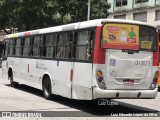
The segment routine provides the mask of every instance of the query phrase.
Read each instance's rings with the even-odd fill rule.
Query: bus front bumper
[[[153,90],[103,90],[97,87],[94,87],[93,90],[94,99],[102,98],[115,99],[130,99],[128,98],[137,99],[143,99],[141,98],[154,99],[157,95],[158,91],[158,87],[157,87]]]

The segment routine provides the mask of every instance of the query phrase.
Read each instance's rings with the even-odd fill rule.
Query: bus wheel
[[[12,72],[9,78],[10,80],[10,84],[11,86],[16,88],[16,86],[17,88],[19,84],[18,83],[13,81],[13,74]]]
[[[51,85],[50,79],[47,77],[45,79],[44,77],[43,88],[43,93],[45,98],[49,100],[50,99],[52,98]]]

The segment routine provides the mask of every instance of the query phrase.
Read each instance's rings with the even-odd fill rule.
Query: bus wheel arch
[[[49,100],[50,99],[52,98],[52,88],[50,76],[48,74],[44,74],[42,80],[42,87],[43,93],[45,98]]]

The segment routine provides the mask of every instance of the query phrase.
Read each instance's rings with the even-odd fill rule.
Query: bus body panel
[[[42,90],[42,79],[44,74],[48,74],[50,77],[52,86],[52,93],[55,94],[63,96],[69,98],[71,98],[71,87],[70,74],[70,70],[73,69],[73,62],[58,61],[52,60],[44,60],[34,59],[20,58],[8,57],[8,66],[12,68],[13,71],[14,81],[19,83],[28,85],[38,89]],[[8,77],[8,68],[7,68],[2,71],[7,71],[5,74],[7,74]],[[22,68],[24,69],[20,69],[20,67]],[[4,63],[3,64],[4,66]]]
[[[93,90],[93,99],[105,98],[114,99],[128,99],[132,98],[133,99],[139,99],[144,98],[153,99],[157,96],[158,92],[158,85],[156,86],[154,90],[150,89],[145,89],[141,88],[137,89],[109,89],[105,88],[107,89],[102,89],[98,86],[96,78],[96,72],[97,68],[99,70],[104,70],[103,73],[106,73],[104,72],[106,68],[105,66],[108,64],[93,64],[93,78],[92,82]],[[155,67],[156,68],[152,71],[156,71],[157,68]],[[114,87],[114,84],[111,86]],[[108,83],[106,82],[105,82],[106,84]]]
[[[8,80],[8,61],[3,61],[2,64],[2,76],[3,78],[7,78]]]
[[[129,54],[126,52],[122,52],[122,50],[118,50],[108,49],[106,53],[106,70],[104,74],[106,84],[106,88],[109,89],[128,89],[126,90],[133,89],[149,89],[151,85],[153,78],[154,80],[154,75],[157,70],[158,70],[157,67],[152,66],[153,54],[152,52],[139,51],[139,53]]]
[[[75,62],[74,64],[73,73],[72,88],[72,98],[75,99],[84,99],[89,100],[87,99],[92,99],[92,84],[91,86],[92,75],[93,71],[92,73],[93,68],[92,67],[92,63],[87,63]]]
[[[114,98],[121,99],[131,99],[129,98],[136,99],[152,99],[156,98],[156,97],[158,93],[158,89],[157,87],[153,90],[103,90],[98,87],[94,87],[93,89],[93,93],[94,99],[103,98],[108,98],[112,99],[110,98],[116,99]]]
[[[73,68],[73,62],[65,61],[54,61],[54,64],[52,68],[50,67],[51,64],[48,64],[48,68],[51,68],[50,70],[47,70],[51,73],[53,82],[53,93],[59,95],[69,98],[71,98],[71,84],[72,84],[70,80],[70,73]],[[51,61],[52,63],[52,60]],[[50,72],[51,71],[53,72]]]

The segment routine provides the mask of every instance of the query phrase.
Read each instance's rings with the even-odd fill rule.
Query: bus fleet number
[[[150,66],[150,61],[140,61],[136,60],[135,63],[136,66]]]

